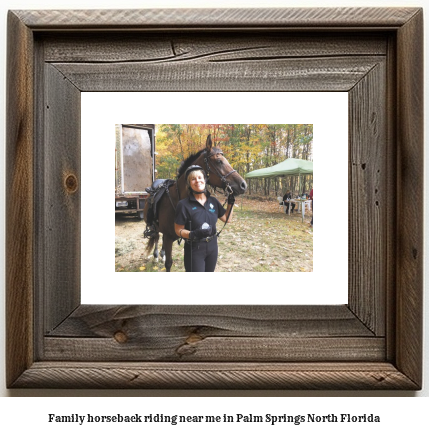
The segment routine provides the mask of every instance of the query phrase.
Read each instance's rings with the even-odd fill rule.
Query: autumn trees
[[[182,161],[188,156],[204,148],[207,135],[211,134],[215,146],[221,147],[230,164],[243,176],[254,169],[270,167],[290,157],[303,159],[312,160],[313,125],[306,124],[161,124],[156,126],[156,146],[157,152],[156,165],[158,178],[175,178],[177,169]],[[287,188],[293,191],[297,188],[297,180],[292,177],[283,180],[278,178],[270,179],[252,180],[249,187],[249,193],[267,195],[276,194]],[[306,189],[312,181],[312,176],[307,176],[306,183]]]

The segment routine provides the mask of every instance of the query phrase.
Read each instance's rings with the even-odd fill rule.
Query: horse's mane
[[[177,178],[179,178],[184,174],[186,170],[202,153],[206,151],[206,148],[203,148],[203,149],[191,155],[182,162],[178,170],[177,174]],[[222,150],[217,147],[213,147],[211,152],[222,152],[220,151]]]
[[[184,173],[189,166],[207,149],[205,148],[191,155],[182,162],[178,170],[177,174],[177,178],[180,178]]]

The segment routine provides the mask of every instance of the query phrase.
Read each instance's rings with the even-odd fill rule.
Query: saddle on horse
[[[159,216],[158,203],[166,191],[168,194],[168,189],[174,184],[176,183],[175,180],[169,179],[156,179],[151,186],[146,188],[146,192],[150,194],[149,198],[146,200],[149,205],[147,213],[146,222],[146,228],[144,232],[144,238],[150,238],[156,235],[158,232],[156,225],[159,219],[158,214]]]

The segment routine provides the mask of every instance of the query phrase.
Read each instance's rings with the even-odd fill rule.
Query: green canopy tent
[[[283,177],[296,175],[299,176],[299,191],[301,194],[301,175],[313,174],[313,163],[314,162],[300,159],[289,158],[282,162],[271,167],[255,170],[245,174],[245,178],[249,179],[256,178],[264,178]]]

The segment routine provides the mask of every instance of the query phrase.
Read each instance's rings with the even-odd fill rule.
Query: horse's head
[[[247,185],[243,178],[233,169],[223,154],[221,149],[212,146],[212,142],[211,135],[208,135],[207,139],[205,152],[201,154],[198,160],[202,160],[203,161],[198,163],[201,167],[205,169],[208,179],[208,183],[213,186],[225,189],[231,188],[234,194],[237,195],[244,194],[247,188]]]

